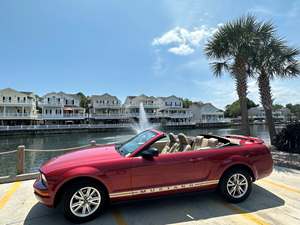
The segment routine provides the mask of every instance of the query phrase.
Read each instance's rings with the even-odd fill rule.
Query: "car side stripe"
[[[139,189],[130,191],[122,192],[111,193],[109,196],[111,197],[109,198],[114,198],[130,196],[134,196],[138,195],[154,193],[170,191],[175,190],[180,190],[185,189],[194,188],[212,185],[218,184],[219,180],[212,180],[210,181],[197,182],[191,183],[183,184],[168,186],[157,187],[144,189]]]

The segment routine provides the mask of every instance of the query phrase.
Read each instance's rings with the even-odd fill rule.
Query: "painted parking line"
[[[21,185],[21,182],[14,182],[9,188],[5,194],[0,198],[0,208],[1,210],[12,196],[18,189]]]
[[[262,225],[269,225],[269,223],[264,220],[260,217],[243,209],[242,209],[236,205],[235,205],[228,203],[224,202],[224,206],[243,217],[245,219],[252,222],[252,223]]]
[[[287,191],[288,191],[300,194],[300,189],[295,188],[281,183],[272,181],[268,179],[265,179],[260,181],[262,184],[266,184],[271,186],[283,189]]]
[[[113,216],[117,224],[118,225],[127,225],[127,223],[119,210],[115,209],[114,209],[112,213]]]

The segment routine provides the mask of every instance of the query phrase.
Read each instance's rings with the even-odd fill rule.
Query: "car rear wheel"
[[[246,170],[240,169],[233,169],[224,174],[224,175],[221,179],[219,186],[220,191],[222,195],[226,200],[230,202],[237,203],[243,201],[248,197],[252,190],[252,181],[251,176]]]
[[[78,223],[85,222],[91,220],[100,214],[101,211],[103,211],[106,204],[107,197],[104,188],[99,185],[91,183],[83,183],[81,184],[74,184],[70,186],[65,194],[64,203],[64,214],[67,219],[73,222]]]

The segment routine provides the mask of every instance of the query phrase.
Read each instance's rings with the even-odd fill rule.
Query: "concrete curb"
[[[0,184],[14,182],[19,181],[23,181],[27,180],[36,179],[38,177],[39,173],[40,172],[34,172],[36,173],[31,173],[18,175],[10,176],[4,176],[0,177]]]

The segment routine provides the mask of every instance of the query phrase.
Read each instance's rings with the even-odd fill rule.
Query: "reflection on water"
[[[5,136],[0,137],[0,152],[17,149],[17,145],[25,145],[26,149],[38,149],[42,150],[47,149],[60,149],[80,146],[89,144],[91,140],[96,140],[97,144],[108,143],[113,143],[125,141],[136,133],[133,131],[123,132],[79,133],[60,134],[38,135],[10,136],[4,137]],[[26,168],[26,172],[30,172],[37,171],[38,167],[45,161],[55,156],[62,154],[61,152],[26,152],[25,162]],[[182,129],[172,130],[173,133],[178,133],[182,132],[188,135],[194,136],[203,133],[211,133],[222,136],[228,134],[239,134],[242,132],[238,126],[233,128],[221,128],[199,129],[201,128],[193,129]],[[15,173],[16,157],[15,153],[8,155],[0,155],[0,176]],[[267,127],[263,125],[253,125],[251,128],[251,135],[262,138],[268,143],[269,139]],[[168,132],[172,131],[166,129],[164,131]]]

